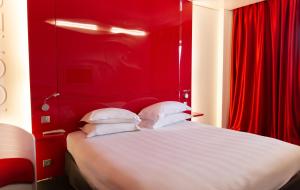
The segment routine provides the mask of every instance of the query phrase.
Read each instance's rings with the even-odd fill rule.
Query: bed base
[[[300,172],[298,172],[288,183],[283,186],[280,190],[299,190],[300,188]]]
[[[65,155],[65,170],[66,174],[68,177],[69,182],[72,187],[77,190],[92,190],[92,188],[91,188],[83,177],[75,161],[72,156],[69,152],[66,152]]]
[[[92,190],[92,189],[88,184],[84,178],[79,170],[78,166],[77,166],[75,161],[71,154],[68,152],[66,152],[65,157],[65,171],[68,177],[70,185],[75,189],[78,190]],[[280,190],[299,190],[300,188],[300,170],[288,183],[283,186]]]

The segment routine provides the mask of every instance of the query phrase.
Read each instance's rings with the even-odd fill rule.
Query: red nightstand
[[[37,179],[40,180],[57,176],[62,176],[64,173],[64,156],[66,148],[66,135],[64,134],[55,134],[47,135],[37,134],[36,137],[36,159],[37,175]]]

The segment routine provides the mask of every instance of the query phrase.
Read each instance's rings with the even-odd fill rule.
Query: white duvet
[[[169,127],[155,130],[148,129],[136,132],[131,132],[86,138],[84,133],[79,131],[69,134],[67,141],[67,149],[73,156],[81,172],[91,186],[95,189],[153,190],[274,190],[278,189],[288,182],[300,169],[300,147],[280,141],[255,135],[207,126],[191,122],[182,122]]]

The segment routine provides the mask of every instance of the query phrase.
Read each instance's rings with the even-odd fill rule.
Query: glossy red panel
[[[192,58],[191,54],[192,50],[192,19],[191,21],[192,15],[192,7],[190,3],[183,3],[183,10],[181,18],[181,32],[182,46],[182,50],[180,58],[180,89],[181,93],[180,95],[180,99],[182,102],[186,101],[190,106],[191,100],[191,76],[192,78],[191,70],[191,66]],[[186,91],[189,95],[187,99],[183,96]]]
[[[58,84],[58,90],[61,94],[59,99],[60,109],[60,118],[61,126],[69,127],[70,131],[74,129],[82,115],[93,109],[104,107],[124,107],[137,112],[144,106],[154,102],[166,100],[181,100],[182,90],[190,90],[191,78],[190,72],[191,66],[191,6],[189,2],[183,1],[184,12],[180,12],[180,1],[167,0],[162,3],[160,0],[147,1],[133,0],[127,1],[119,0],[105,1],[99,5],[99,0],[91,0],[81,3],[71,0],[62,0],[57,2],[57,19],[70,22],[96,25],[100,31],[77,30],[73,28],[57,27],[57,42]],[[110,31],[112,27],[143,31],[147,35],[141,36],[128,35],[123,33],[117,34]],[[179,48],[180,41],[182,41],[181,58],[179,61]]]
[[[57,128],[57,121],[58,109],[57,100],[53,99],[54,100],[49,101],[51,108],[48,113],[43,112],[41,108],[44,99],[48,96],[57,91],[57,75],[56,52],[56,29],[45,22],[51,18],[55,15],[55,0],[36,1],[38,0],[28,0],[28,9],[29,31],[29,48],[30,70],[31,101],[32,115],[32,128],[34,133],[39,133],[42,131]],[[46,125],[41,125],[41,115],[50,115],[52,122]]]
[[[59,175],[63,175],[64,169],[64,156],[66,149],[66,145],[65,136],[63,135],[59,135],[55,136],[42,138],[37,137],[36,144],[37,158],[36,156],[37,163],[36,161],[37,175],[38,180],[56,176]],[[46,167],[43,167],[43,160],[49,160],[47,159],[51,159],[51,165]]]
[[[149,1],[131,0],[112,0],[108,1],[98,0],[88,0],[84,1],[74,0],[28,0],[29,12],[29,28],[30,60],[32,104],[33,132],[39,136],[42,131],[53,129],[65,129],[67,132],[77,130],[80,125],[79,120],[86,113],[94,109],[106,107],[119,107],[138,112],[144,107],[153,103],[166,100],[175,100],[190,103],[191,81],[191,63],[192,9],[191,3],[186,0],[153,0]],[[49,100],[50,109],[47,113],[40,110],[44,98],[55,92],[59,92],[61,96]],[[39,118],[43,115],[51,115],[51,124],[42,125]],[[186,91],[190,95],[186,100],[183,95]],[[38,153],[38,159],[42,158],[39,154],[46,154],[46,152]],[[38,175],[44,177],[51,174]],[[40,147],[38,151],[44,151]]]

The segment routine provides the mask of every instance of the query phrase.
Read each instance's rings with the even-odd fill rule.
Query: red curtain
[[[232,59],[231,80],[231,92],[229,124],[229,128],[277,138],[288,142],[300,145],[300,49],[300,0],[269,0],[263,2],[234,10],[233,33]]]

